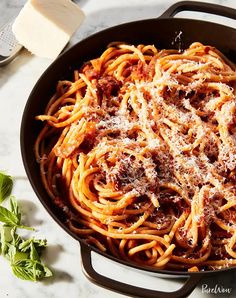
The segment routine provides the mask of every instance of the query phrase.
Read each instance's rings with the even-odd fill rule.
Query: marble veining
[[[120,298],[125,296],[109,291],[92,284],[83,275],[81,267],[79,243],[58,226],[41,205],[27,180],[21,159],[19,138],[21,118],[26,101],[34,85],[40,76],[52,61],[46,59],[35,57],[23,50],[18,58],[6,67],[0,69],[0,169],[7,171],[15,177],[14,195],[18,198],[26,223],[32,225],[37,229],[36,237],[46,237],[49,245],[44,258],[45,262],[54,270],[54,277],[43,282],[33,283],[19,280],[12,275],[7,261],[0,257],[0,298],[58,298],[62,297],[79,298]],[[70,46],[82,39],[104,28],[129,21],[157,17],[176,1],[164,0],[118,0],[77,0],[77,2],[85,12],[86,18],[84,23],[72,38]],[[94,265],[98,271],[112,278],[139,286],[166,291],[177,290],[183,283],[179,280],[170,280],[151,276],[122,267],[110,262],[95,254],[93,257]],[[202,297],[236,297],[235,272],[227,272],[201,281],[196,289],[189,297],[193,298]],[[0,0],[0,26],[16,15],[24,4],[26,0]],[[216,285],[221,285],[232,290],[230,295],[218,295],[202,293],[202,284],[212,287]],[[225,5],[236,9],[236,2],[232,0],[211,0],[204,1]],[[235,21],[223,19],[228,26],[236,27]],[[199,12],[198,18],[208,20],[212,18]],[[195,17],[194,13],[184,12],[181,16]],[[222,18],[214,16],[214,22],[223,22]]]

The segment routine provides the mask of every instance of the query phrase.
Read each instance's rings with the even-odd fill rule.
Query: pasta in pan
[[[101,56],[86,63],[79,70],[75,70],[73,81],[59,81],[55,94],[48,103],[44,115],[38,115],[36,119],[46,122],[35,143],[35,156],[40,165],[41,179],[52,201],[67,214],[69,228],[89,243],[118,258],[144,265],[167,269],[196,271],[203,270],[213,270],[236,265],[236,79],[235,65],[226,58],[215,48],[196,42],[182,52],[175,50],[159,50],[153,45],[131,45],[119,43],[110,44]]]

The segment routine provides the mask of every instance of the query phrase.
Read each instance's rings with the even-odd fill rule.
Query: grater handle
[[[21,44],[19,44],[14,35],[12,31],[12,25],[14,21],[14,19],[4,25],[0,30],[0,66],[3,66],[7,64],[15,58],[23,47]]]

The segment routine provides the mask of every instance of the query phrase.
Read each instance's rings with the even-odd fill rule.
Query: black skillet
[[[40,179],[39,168],[34,156],[33,148],[37,134],[43,125],[34,119],[36,115],[42,114],[49,99],[54,92],[58,80],[71,77],[74,69],[82,65],[82,63],[92,58],[99,56],[105,49],[108,43],[115,41],[124,41],[135,44],[154,44],[159,48],[186,48],[193,42],[197,41],[214,46],[220,50],[230,59],[236,63],[236,30],[232,28],[209,22],[190,19],[178,18],[172,18],[175,14],[181,11],[199,11],[224,16],[229,18],[236,19],[236,10],[231,8],[226,7],[213,4],[190,1],[183,1],[173,5],[163,14],[159,18],[143,20],[124,24],[107,29],[93,35],[83,40],[61,55],[56,61],[51,64],[38,81],[30,95],[24,111],[21,126],[21,148],[22,156],[26,172],[34,190],[41,202],[49,213],[62,228],[73,237],[78,240],[81,246],[81,254],[83,270],[89,280],[99,285],[117,292],[134,297],[155,298],[185,297],[190,294],[204,276],[217,274],[219,272],[233,270],[234,268],[214,271],[198,272],[189,273],[189,272],[162,270],[149,267],[144,267],[121,260],[101,252],[97,249],[89,245],[77,235],[70,231],[65,223],[65,216],[53,205],[44,188]],[[111,260],[111,269],[114,261],[133,269],[139,269],[146,273],[158,276],[175,278],[181,277],[186,279],[185,284],[179,290],[172,292],[163,292],[145,289],[122,283],[104,276],[96,272],[93,266],[91,256],[92,250]],[[181,31],[181,39],[176,38]]]

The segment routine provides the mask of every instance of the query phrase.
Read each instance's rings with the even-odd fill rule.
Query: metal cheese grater
[[[22,48],[23,46],[19,44],[14,35],[12,31],[12,25],[14,21],[14,19],[6,24],[1,28],[0,29],[0,66],[2,66],[8,63],[14,59]]]

